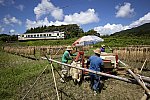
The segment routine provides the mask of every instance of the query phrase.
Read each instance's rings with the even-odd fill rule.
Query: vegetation
[[[65,32],[65,39],[74,38],[75,37],[79,37],[87,35],[98,35],[99,37],[99,34],[95,31],[92,29],[87,32],[84,32],[83,29],[82,29],[76,24],[71,24],[67,25],[55,26],[54,25],[50,26],[45,26],[34,28],[32,28],[26,31],[26,33],[36,33],[51,32],[56,31]]]
[[[15,35],[9,36],[11,35],[4,34],[0,34],[0,41],[5,42],[6,42],[10,41],[8,42],[13,41],[18,41],[18,37]]]
[[[100,42],[100,43],[94,45],[95,47],[99,47],[102,45],[100,44],[105,44],[106,46],[115,47],[125,47],[131,45],[150,45],[150,39],[148,38],[135,38],[131,37],[125,38],[124,37],[120,38],[112,37],[108,37],[110,38],[103,38],[104,40],[104,42]]]
[[[17,100],[22,99],[22,98],[27,92],[31,87],[31,86],[35,81],[39,74],[44,68],[48,63],[44,61],[35,61],[28,59],[24,58],[20,56],[10,54],[0,51],[0,80],[0,100]],[[55,69],[55,74],[55,75],[59,92],[59,94],[63,99],[68,100],[77,100],[81,99],[85,100],[89,100],[93,99],[98,100],[112,100],[110,99],[117,100],[122,100],[120,99],[127,100],[136,100],[140,98],[141,98],[144,93],[144,91],[140,86],[113,79],[109,79],[105,80],[103,89],[100,93],[95,96],[93,96],[93,92],[89,87],[89,82],[87,81],[83,81],[81,85],[76,85],[70,80],[65,83],[62,83],[59,81],[60,77],[56,71]],[[42,75],[25,99],[33,100],[36,99],[36,100],[43,99],[41,100],[51,99],[55,100],[56,98],[56,92],[54,86],[52,75],[51,71],[48,68]],[[136,68],[137,66],[141,67],[142,63],[140,64],[136,64]],[[145,75],[149,75],[148,71],[147,73],[146,71]],[[56,63],[55,67],[56,69],[57,64]],[[88,51],[91,53],[92,50]]]
[[[35,61],[25,58],[23,58],[19,56],[10,54],[0,51],[0,82],[0,100],[7,99],[15,99],[15,98],[17,95],[18,90],[22,83],[31,79],[32,79],[40,73],[48,63],[46,63],[42,61]]]
[[[36,78],[48,63],[44,61],[36,61],[25,58],[24,58],[20,56],[9,54],[0,50],[0,100],[6,100],[4,99],[10,100],[15,99],[15,100],[19,99],[25,95],[29,89],[30,85],[34,83]],[[136,100],[142,97],[142,93],[144,93],[143,89],[139,86],[120,81],[119,81],[112,79],[108,79],[105,83],[105,87],[106,87],[101,93],[94,97],[94,99],[98,99],[109,100],[111,99],[116,100],[125,99]],[[83,33],[77,25],[71,26],[70,25],[67,29],[65,25],[58,28],[62,29],[62,30],[66,28],[66,35],[68,39],[62,40],[46,40],[32,41],[20,42],[16,41],[15,43],[6,43],[6,41],[11,40],[11,41],[14,39],[10,39],[11,36],[3,34],[0,35],[0,45],[27,46],[32,46],[53,45],[70,45],[81,36],[84,35],[98,34],[93,30],[89,30],[88,32]],[[63,95],[64,99],[79,99],[88,100],[93,99],[93,92],[89,89],[88,85],[89,86],[88,82],[83,82],[81,86],[75,85],[77,86],[74,85],[72,81],[66,82],[68,83],[63,84],[59,82],[59,78],[60,78],[58,74],[55,74],[56,76],[57,81],[58,85],[59,93],[61,92]],[[150,36],[144,35],[146,37],[140,36],[142,37],[138,37],[139,35],[132,36],[132,37],[122,33],[122,35],[115,35],[119,33],[117,33],[111,36],[103,36],[104,42],[101,42],[94,45],[95,49],[97,47],[101,47],[101,44],[105,44],[107,46],[114,47],[118,46],[139,45],[150,45]],[[53,81],[51,73],[47,73],[49,74],[43,74],[41,80],[37,82],[37,87],[33,89],[27,99],[35,99],[35,97],[39,96],[39,98],[37,99],[46,99],[46,97],[51,97],[51,99],[56,99],[55,88],[52,87],[55,85],[50,85]],[[87,52],[84,53],[87,55],[92,55],[93,53],[92,49],[91,49]],[[46,31],[52,31],[50,27],[43,26],[45,27],[42,28]],[[132,65],[140,68],[142,65],[142,63],[137,65],[137,61],[136,64]],[[58,31],[58,30],[55,26],[51,26],[53,27],[53,31]],[[143,72],[145,76],[146,75],[149,76],[149,72]],[[33,29],[29,30],[26,31],[28,32],[32,32],[35,30]],[[131,65],[132,61],[127,64]],[[76,31],[73,33],[74,29]],[[45,98],[42,95],[46,96]],[[78,32],[80,33],[75,33]],[[149,62],[148,65],[149,67]]]
[[[112,36],[117,37],[121,37],[119,36],[124,37],[139,37],[150,38],[150,23],[148,23],[141,25],[141,26],[130,29],[125,30],[120,32],[117,32],[111,35]]]
[[[45,26],[34,28],[32,28],[26,31],[26,33],[36,33],[51,32],[56,31],[65,32],[65,38],[71,38],[80,36],[84,36],[82,34],[84,33],[82,29],[76,24],[72,24],[68,25],[64,25],[58,26],[51,25],[53,26]]]

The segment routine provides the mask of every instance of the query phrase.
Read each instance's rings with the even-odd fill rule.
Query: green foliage
[[[7,42],[13,41],[17,41],[18,39],[17,35],[12,35],[12,36],[5,34],[0,34],[0,41]]]
[[[111,37],[107,38],[103,38],[104,40],[104,42],[100,42],[100,43],[93,45],[96,47],[101,47],[101,44],[105,44],[106,46],[115,47],[125,47],[129,45],[150,45],[150,39],[144,38],[136,38],[130,37],[122,38],[124,37],[120,38],[114,37]]]
[[[117,32],[111,35],[112,36],[117,37],[121,37],[119,36],[124,37],[139,37],[150,38],[150,23],[148,23],[141,25],[141,26],[126,30],[119,32]]]
[[[100,36],[100,34],[95,31],[93,30],[95,29],[92,29],[84,33],[86,35],[93,35]]]
[[[44,68],[48,63],[46,63],[43,61],[35,61],[20,57],[21,56],[18,56],[10,54],[0,51],[0,82],[0,100],[7,99],[13,99],[15,100],[15,97],[17,97],[18,88],[22,86],[20,85],[24,83],[24,82],[29,80],[36,76],[36,77],[41,73]]]
[[[17,45],[15,44],[22,46],[36,46],[49,45],[53,46],[60,45],[72,45],[73,42],[77,39],[79,38],[72,38],[72,39],[58,40],[42,40],[34,41],[30,41],[20,42],[10,44],[12,45]]]
[[[51,32],[56,31],[65,32],[65,38],[68,38],[66,39],[76,37],[82,36],[80,35],[84,33],[82,29],[76,24],[71,24],[69,25],[65,25],[57,26],[51,25],[53,26],[45,26],[34,28],[32,28],[26,31],[26,33],[36,33]]]

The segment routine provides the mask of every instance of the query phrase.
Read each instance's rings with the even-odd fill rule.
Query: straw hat
[[[70,46],[67,46],[67,49],[65,50],[72,50],[74,49]]]
[[[99,48],[98,48],[94,50],[93,49],[94,53],[101,54],[101,52]]]
[[[100,46],[105,47],[105,45],[103,44]]]

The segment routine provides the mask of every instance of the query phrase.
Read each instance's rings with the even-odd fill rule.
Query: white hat
[[[103,44],[100,46],[105,47],[105,45]]]
[[[67,46],[67,49],[65,50],[72,50],[74,49],[70,46]]]
[[[98,48],[94,50],[93,49],[94,53],[101,54],[101,52],[99,48]]]

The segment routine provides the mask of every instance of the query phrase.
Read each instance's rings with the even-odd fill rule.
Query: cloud
[[[12,25],[12,27],[14,23],[15,24],[21,25],[22,23],[20,20],[15,17],[10,17],[12,16],[8,15],[7,16],[6,15],[4,19],[3,17],[3,20],[4,24],[8,25]]]
[[[0,5],[4,6],[9,5],[15,4],[15,1],[13,0],[0,0]]]
[[[0,5],[4,5],[2,6],[6,5],[4,4],[4,0],[0,0]]]
[[[15,7],[21,11],[23,11],[24,7],[24,5],[20,5],[22,4],[19,5]]]
[[[13,29],[12,29],[8,32],[13,33],[16,31]]]
[[[42,0],[41,3],[39,3],[37,7],[34,8],[34,12],[36,15],[36,19],[39,19],[42,15],[46,15],[51,14],[51,16],[55,18],[57,20],[62,20],[64,15],[63,14],[63,10],[58,7],[56,7],[49,1],[51,0]]]
[[[128,26],[124,26],[120,24],[113,24],[107,23],[106,25],[102,26],[95,27],[94,30],[98,32],[99,33],[101,34],[99,35],[107,35],[105,34],[109,35],[113,33],[118,32],[122,30],[128,29],[129,27]]]
[[[98,22],[99,20],[98,15],[96,14],[94,9],[88,9],[88,10],[84,12],[82,11],[79,13],[75,13],[72,15],[65,15],[64,22],[74,24],[86,24],[94,22]]]
[[[18,35],[18,31],[17,33],[16,30],[12,29],[9,31],[10,35]]]
[[[1,25],[0,28],[0,33],[3,33],[5,30]]]
[[[133,17],[135,13],[134,10],[134,8],[131,8],[131,4],[129,3],[124,3],[124,5],[122,6],[117,5],[115,8],[117,9],[116,17],[127,18]]]
[[[49,23],[47,16],[44,20],[32,21],[28,19],[26,21],[26,27],[27,29],[39,27],[47,25],[45,26],[52,26],[53,25],[58,26],[63,25],[67,25],[67,23],[58,21],[52,22],[51,20]]]
[[[150,12],[148,12],[148,13],[136,21],[133,22],[129,25],[132,29],[132,27],[136,27],[146,23],[150,23]]]
[[[42,20],[32,21],[28,19],[26,21],[26,28],[28,29],[36,27],[40,27],[45,25],[48,26],[54,25],[57,26],[71,24],[77,24],[79,25],[84,24],[88,24],[94,22],[98,22],[99,20],[98,15],[96,14],[94,9],[88,9],[87,11],[83,12],[83,11],[79,13],[75,13],[71,15],[65,15],[64,19],[63,21],[59,21],[57,20],[54,22],[51,21],[49,22],[47,17],[46,16],[44,20]]]
[[[150,23],[150,12],[147,13],[147,14],[137,20],[126,26],[124,26],[121,24],[111,24],[107,23],[106,25],[102,26],[95,27],[94,30],[101,34],[101,35],[105,35],[108,34],[109,35],[114,33],[117,32],[124,30],[129,29],[142,25],[146,23]]]

